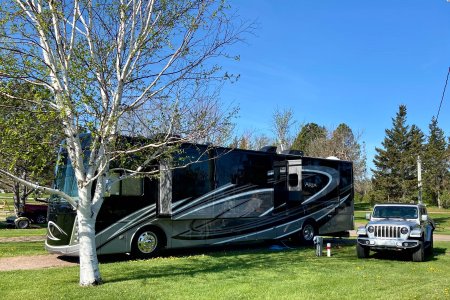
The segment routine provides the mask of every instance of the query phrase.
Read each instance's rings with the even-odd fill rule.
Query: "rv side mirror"
[[[367,219],[365,220],[370,220],[371,216],[371,213],[366,213],[365,218]]]
[[[421,220],[423,221],[427,221],[428,219],[428,215],[422,215]]]

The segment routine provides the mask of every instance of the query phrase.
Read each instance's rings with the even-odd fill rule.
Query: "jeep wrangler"
[[[356,251],[358,258],[367,258],[371,251],[409,251],[412,255],[412,260],[416,262],[422,262],[425,258],[425,254],[432,254],[433,250],[433,232],[435,229],[434,221],[428,217],[427,211],[425,205],[421,204],[379,204],[374,206],[372,214],[368,213],[365,218],[369,220],[368,224],[357,229],[357,238]]]

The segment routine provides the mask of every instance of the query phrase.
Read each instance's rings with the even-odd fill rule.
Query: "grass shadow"
[[[296,263],[310,263],[310,260],[316,260],[313,246],[300,246],[292,244],[276,242],[272,241],[271,243],[260,243],[228,246],[175,249],[166,250],[160,257],[146,260],[130,260],[131,256],[126,255],[102,256],[100,262],[105,264],[119,262],[135,262],[140,265],[138,273],[132,266],[124,272],[119,274],[115,274],[115,278],[111,278],[108,282],[121,282],[131,280],[147,280],[151,278],[171,278],[174,276],[186,276],[191,277],[199,274],[218,273],[233,270],[233,276],[239,276],[250,269],[271,269],[275,268],[279,265],[292,264],[292,255],[299,253],[305,254],[296,256]],[[349,239],[325,238],[323,242],[331,242],[334,248],[344,248],[354,245],[355,241]],[[149,262],[148,267],[142,268],[142,262]],[[176,261],[167,263],[167,259]],[[178,258],[188,258],[190,259],[177,260]]]
[[[434,221],[436,225],[436,233],[439,233],[440,231],[444,231],[448,228],[445,226],[441,226],[444,224],[449,224],[450,222],[450,216],[445,215],[443,216],[438,216],[434,215],[433,218]]]
[[[378,252],[371,252],[370,258],[380,259],[380,260],[403,261],[412,261],[412,252],[408,251],[380,251]],[[433,253],[429,254],[426,255],[424,261],[434,261],[438,259],[437,257],[439,256],[446,255],[446,248],[436,248],[436,247],[433,249]]]
[[[244,272],[249,268],[272,268],[277,264],[288,263],[292,256],[282,254],[288,252],[311,252],[311,247],[299,246],[295,248],[277,243],[265,243],[225,246],[217,247],[213,246],[196,248],[174,249],[165,250],[160,257],[146,260],[145,259],[134,261],[130,255],[107,255],[99,257],[100,262],[106,264],[118,262],[135,262],[139,264],[148,261],[148,268],[143,269],[139,266],[139,273],[131,267],[123,273],[118,275],[113,279],[107,281],[109,282],[121,282],[131,280],[147,280],[150,278],[160,278],[176,276],[194,276],[198,274],[209,273],[220,273],[230,269],[237,270],[236,276]],[[189,259],[179,260],[176,264],[176,268],[172,263],[168,264],[165,260],[177,259],[189,257]],[[281,247],[271,251],[270,246],[276,244]]]

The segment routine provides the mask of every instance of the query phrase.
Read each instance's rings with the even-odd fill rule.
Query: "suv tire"
[[[423,241],[418,248],[413,252],[412,256],[412,260],[415,262],[423,262],[425,257],[424,248],[424,246]]]
[[[370,248],[364,247],[357,243],[356,246],[357,257],[360,258],[368,258],[370,254]]]

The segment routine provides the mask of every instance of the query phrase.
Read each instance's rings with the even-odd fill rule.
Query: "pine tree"
[[[444,185],[446,177],[448,177],[450,168],[448,150],[449,145],[446,141],[444,132],[438,125],[436,118],[433,117],[429,127],[429,135],[428,137],[423,160],[424,170],[424,194],[428,197],[431,204],[442,207],[440,196],[444,190],[445,186]]]
[[[304,151],[305,155],[313,155],[310,153],[308,153],[309,146],[314,140],[321,139],[325,139],[327,134],[326,128],[315,123],[308,123],[303,126],[293,143],[291,148]]]
[[[423,138],[423,134],[418,127],[414,125],[410,128],[406,123],[407,109],[405,105],[400,105],[396,117],[392,119],[393,123],[393,128],[385,130],[386,136],[382,144],[383,148],[376,148],[376,154],[374,160],[375,170],[372,170],[373,174],[373,182],[376,193],[377,201],[393,201],[408,202],[413,199],[417,194],[417,190],[414,186],[416,181],[416,163],[417,155],[420,155]]]
[[[406,152],[403,158],[403,172],[402,193],[402,197],[403,201],[407,201],[413,199],[418,199],[417,163],[417,158],[423,156],[425,139],[424,133],[416,125],[412,125],[410,130],[408,134],[408,144]]]

